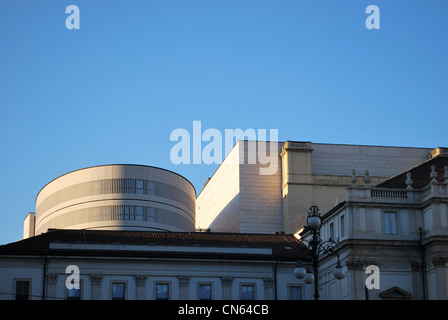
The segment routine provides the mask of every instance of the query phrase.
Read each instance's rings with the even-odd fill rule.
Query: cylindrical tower
[[[195,206],[196,192],[192,184],[185,178],[171,171],[154,167],[138,165],[104,165],[77,170],[58,177],[46,185],[38,194],[36,200],[36,216],[35,235],[41,234],[52,228],[63,229],[137,230],[172,231],[195,231]]]

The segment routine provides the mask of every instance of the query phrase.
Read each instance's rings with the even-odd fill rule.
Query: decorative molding
[[[356,188],[357,184],[356,170],[354,169],[352,169],[351,182],[351,186],[352,188]]]
[[[136,285],[139,286],[145,285],[145,280],[146,282],[147,276],[145,275],[135,275]]]
[[[188,286],[189,284],[190,277],[185,275],[180,275],[178,276],[179,280],[179,284],[181,287]]]
[[[345,264],[349,271],[360,271],[364,269],[364,264],[362,261],[358,260],[348,260]]]
[[[437,182],[436,178],[437,178],[436,166],[435,165],[431,165],[431,174],[430,172],[431,183],[435,183]]]
[[[420,272],[422,269],[422,264],[419,262],[411,262],[410,265],[412,271],[415,272]]]
[[[49,273],[48,275],[47,273],[46,279],[47,277],[47,281],[49,285],[55,285],[57,282],[58,275],[55,273]]]
[[[388,269],[389,270],[408,270],[410,269],[410,265],[407,263],[403,263],[387,262],[383,262],[385,263],[380,263],[378,266],[380,270]]]
[[[367,171],[366,169],[365,173],[363,181],[364,181],[366,187],[370,187],[371,178],[370,177],[368,169]]]
[[[379,294],[380,298],[384,300],[409,300],[412,298],[412,294],[400,288],[400,287],[395,286],[393,287],[388,289]]]
[[[224,287],[225,286],[231,286],[232,284],[233,278],[231,277],[221,277],[222,286]]]
[[[413,181],[411,177],[411,172],[407,172],[406,175],[406,181],[405,181],[407,186],[406,188],[407,190],[411,190],[414,188],[412,187]]]
[[[103,279],[103,275],[97,274],[91,274],[91,277],[92,285],[101,285],[101,283]]]
[[[272,278],[265,278],[263,279],[264,285],[265,288],[269,288],[273,287],[274,283],[274,279]]]
[[[432,259],[431,262],[433,266],[433,267],[437,268],[438,267],[445,267],[447,260],[447,258],[441,257],[436,257]]]

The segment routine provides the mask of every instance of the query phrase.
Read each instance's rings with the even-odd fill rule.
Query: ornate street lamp
[[[308,226],[312,234],[312,240],[301,240],[307,248],[310,256],[308,260],[312,262],[314,274],[310,270],[309,265],[306,269],[302,264],[301,260],[299,260],[298,265],[294,271],[294,275],[299,279],[304,279],[305,284],[310,284],[314,282],[315,291],[314,296],[315,300],[319,300],[318,285],[318,262],[320,253],[330,255],[337,254],[337,263],[333,274],[336,279],[340,280],[346,275],[340,263],[338,250],[339,250],[338,244],[330,238],[327,242],[320,239],[320,228],[322,222],[318,207],[312,205],[309,211],[307,219]]]

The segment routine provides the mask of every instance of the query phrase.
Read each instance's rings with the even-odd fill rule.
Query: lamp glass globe
[[[309,216],[308,223],[309,227],[313,228],[317,228],[320,227],[321,223],[321,218],[318,216],[311,216],[310,218]]]
[[[304,281],[306,284],[310,284],[314,282],[314,274],[310,272],[307,272],[305,278],[304,277]]]
[[[333,272],[334,277],[339,280],[343,278],[345,276],[345,272],[342,266],[338,263],[338,264],[335,268]]]
[[[301,279],[305,278],[305,277],[307,273],[306,274],[306,269],[303,267],[299,266],[295,268],[294,273],[295,277],[299,279]]]

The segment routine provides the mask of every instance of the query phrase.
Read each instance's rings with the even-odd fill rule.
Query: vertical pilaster
[[[103,275],[96,274],[92,274],[91,276],[92,288],[92,300],[101,300],[101,288],[103,277]]]
[[[431,260],[431,262],[435,270],[436,282],[435,280],[436,286],[436,299],[439,300],[446,300],[448,299],[447,288],[447,276],[446,259],[442,257],[437,257]]]
[[[264,299],[267,300],[272,300],[274,299],[274,295],[273,290],[274,280],[271,278],[265,278],[263,279],[265,295]]]
[[[180,296],[180,300],[189,300],[189,281],[190,277],[188,276],[186,276],[182,275],[184,276],[179,276],[179,280]]]
[[[145,300],[146,296],[145,295],[145,285],[147,277],[146,275],[135,275],[136,285],[136,300]]]
[[[365,279],[366,279],[363,267],[364,266],[363,262],[356,260],[349,260],[346,264],[347,268],[349,272],[351,282],[350,284],[351,300],[362,300],[374,298],[369,295],[369,297],[366,297],[366,294],[369,294],[369,292],[365,290]]]
[[[232,298],[231,295],[231,291],[233,278],[231,277],[221,277],[222,287],[222,299],[225,300],[229,300]]]
[[[54,273],[50,273],[48,274],[47,275],[47,287],[46,300],[55,300],[56,298],[56,287],[58,275]],[[59,298],[63,298],[65,297],[61,297]]]

